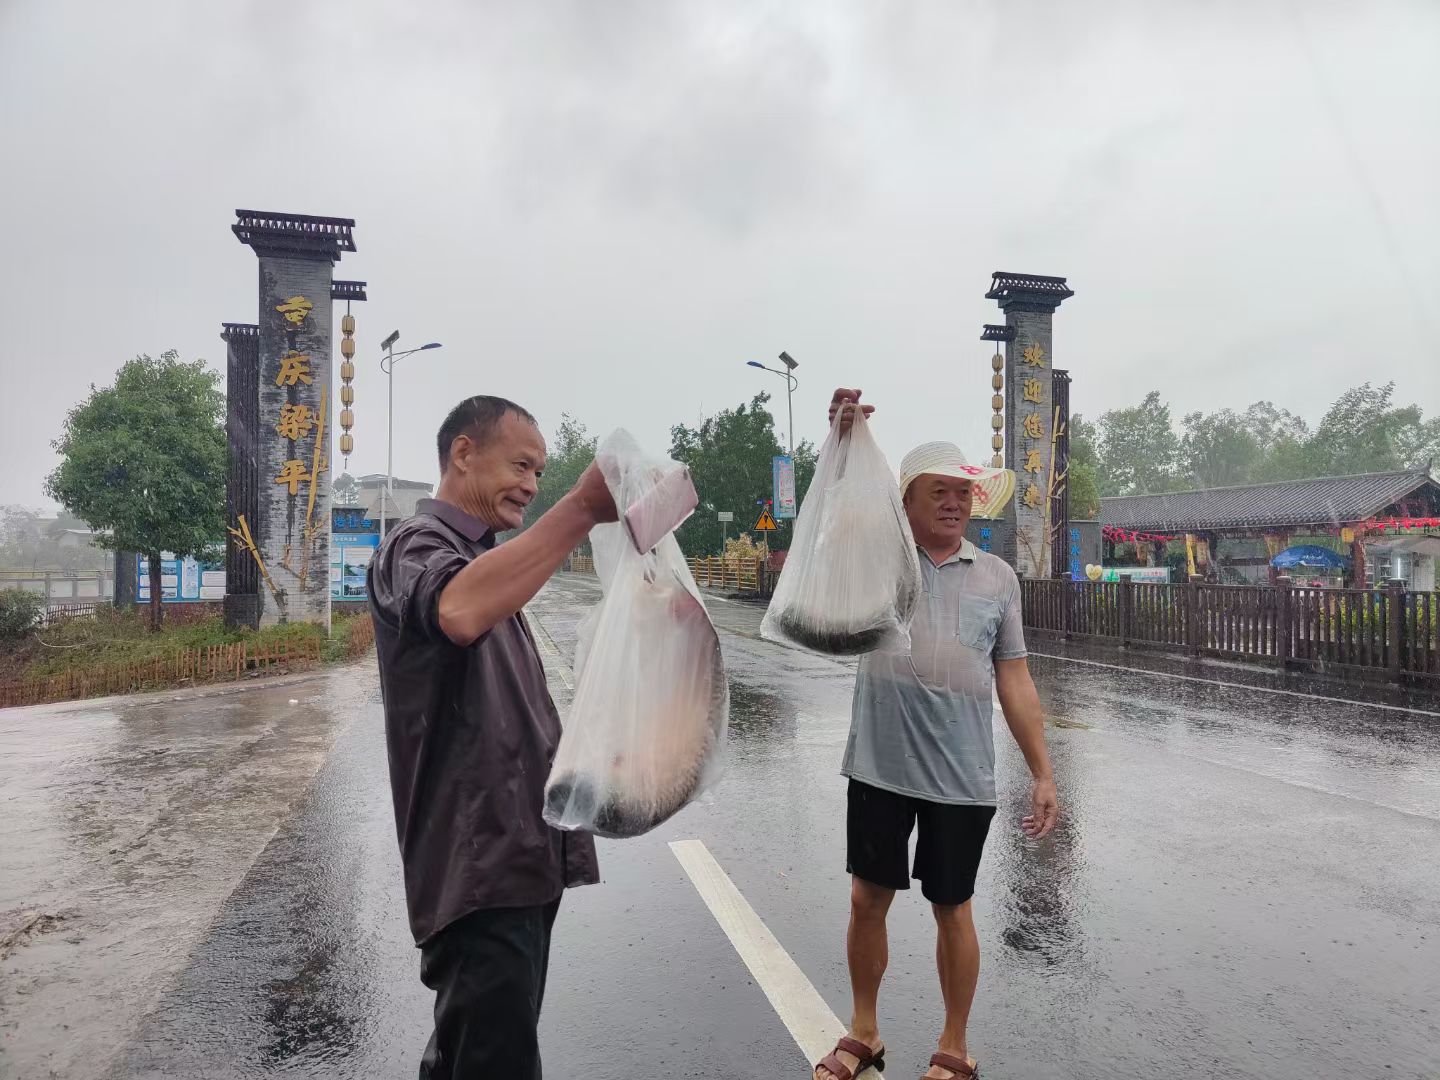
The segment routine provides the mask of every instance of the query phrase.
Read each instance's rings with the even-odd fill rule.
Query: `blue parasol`
[[[1336,569],[1344,569],[1350,560],[1327,548],[1313,545],[1300,545],[1291,547],[1281,552],[1271,560],[1271,565],[1278,569],[1286,569],[1298,567]]]

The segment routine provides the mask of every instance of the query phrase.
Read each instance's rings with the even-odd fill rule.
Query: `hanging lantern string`
[[[355,322],[351,312],[350,301],[347,297],[345,314],[342,320],[342,330],[341,351],[343,359],[341,367],[341,389],[340,396],[342,408],[338,421],[342,432],[340,439],[340,449],[348,468],[348,458],[353,449],[353,438],[350,433],[354,420],[352,407],[354,399],[353,380],[355,372],[353,358],[355,350],[354,337]]]

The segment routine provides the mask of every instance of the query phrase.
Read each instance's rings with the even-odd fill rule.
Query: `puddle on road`
[[[73,917],[73,913],[51,913],[32,911],[0,912],[0,961],[7,959],[15,952],[29,944],[34,939],[57,930]]]
[[[182,696],[162,702],[17,710],[9,735],[7,840],[0,855],[8,907],[66,917],[62,934],[36,932],[56,927],[44,916],[11,941],[0,1002],[7,1028],[5,1067],[17,1075],[60,1075],[79,1078],[100,1075],[179,968],[222,901],[309,785],[358,694],[344,669],[313,681],[219,696]],[[78,1028],[64,1026],[76,1014],[88,1017]]]

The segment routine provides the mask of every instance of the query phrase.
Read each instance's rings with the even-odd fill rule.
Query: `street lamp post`
[[[779,358],[786,366],[786,370],[771,368],[757,361],[748,361],[748,365],[779,375],[787,380],[787,408],[789,420],[789,427],[787,432],[790,452],[793,459],[794,448],[793,427],[793,391],[798,384],[798,379],[791,373],[799,365],[787,352],[783,351],[779,354]]]
[[[394,353],[393,346],[398,340],[399,333],[397,329],[381,342],[386,354],[381,363],[381,369],[387,374],[388,388],[387,427],[387,463],[386,486],[381,498],[381,539],[384,539],[387,530],[388,508],[395,505],[393,495],[393,369],[396,361],[413,353],[440,348],[441,344],[437,342],[431,342],[417,348]]]

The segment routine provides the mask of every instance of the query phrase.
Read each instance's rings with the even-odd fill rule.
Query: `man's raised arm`
[[[455,644],[464,648],[526,605],[596,523],[617,521],[616,508],[599,468],[592,463],[572,490],[563,497],[530,528],[512,540],[479,555],[451,579],[440,594],[437,613],[440,629]]]

